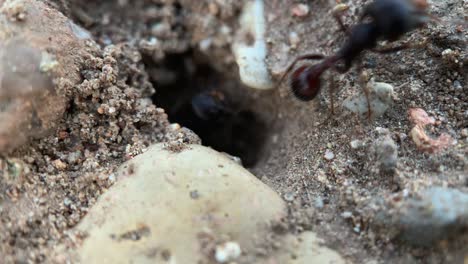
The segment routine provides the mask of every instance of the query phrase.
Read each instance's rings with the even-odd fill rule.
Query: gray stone
[[[418,246],[429,246],[439,240],[447,238],[468,226],[468,194],[455,189],[438,187],[432,187],[424,191],[417,197],[409,198],[392,206],[396,208],[389,208],[389,211],[382,215],[385,222],[397,228],[400,238],[406,241],[410,244]]]
[[[373,153],[375,157],[377,165],[378,165],[380,172],[385,173],[394,173],[397,167],[398,157],[398,147],[394,140],[389,136],[383,136],[376,140],[373,147]]]
[[[367,85],[367,89],[369,90],[369,103],[364,93],[354,96],[347,98],[343,103],[343,107],[349,111],[354,113],[364,118],[368,117],[369,105],[370,103],[371,115],[372,118],[377,118],[383,115],[387,110],[393,103],[393,96],[394,90],[392,85],[385,83],[375,82],[371,79]]]

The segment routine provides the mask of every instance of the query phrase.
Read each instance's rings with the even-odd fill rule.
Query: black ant
[[[322,54],[306,54],[296,58],[293,63],[289,66],[279,82],[279,84],[283,81],[285,77],[294,67],[299,61],[306,60],[324,60],[318,64],[302,66],[295,70],[291,75],[291,88],[295,96],[300,100],[307,101],[314,99],[320,91],[321,85],[321,75],[327,70],[331,68],[339,73],[345,73],[350,69],[354,61],[358,61],[359,67],[361,67],[360,58],[361,53],[367,50],[378,53],[384,54],[398,51],[411,47],[406,44],[395,47],[377,49],[377,41],[384,40],[391,42],[398,40],[404,34],[422,27],[429,21],[431,17],[426,11],[428,5],[426,0],[374,0],[373,2],[365,6],[358,24],[349,29],[341,20],[340,14],[348,8],[344,5],[340,4],[334,10],[333,15],[339,25],[341,30],[347,34],[348,38],[342,48],[335,54],[331,56],[326,56]],[[370,118],[371,112],[369,98],[369,91],[364,90],[368,103],[368,117]],[[332,90],[333,84],[330,88],[331,98],[331,114],[334,111]]]
[[[267,131],[265,122],[254,112],[237,105],[229,96],[220,90],[210,89],[198,92],[194,94],[175,111],[170,117],[172,122],[177,122],[193,131],[202,138],[202,143],[215,149],[221,151],[240,157],[243,165],[248,167],[252,166],[258,161],[259,151],[261,151],[263,143],[266,138],[263,131]]]
[[[226,119],[232,118],[235,112],[224,94],[220,91],[214,90],[209,91],[204,91],[197,94],[193,96],[190,103],[192,110],[200,121],[205,121],[217,123],[222,123]]]

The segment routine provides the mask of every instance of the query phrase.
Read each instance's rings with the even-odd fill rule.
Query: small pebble
[[[442,57],[446,62],[453,63],[458,63],[458,60],[459,52],[455,51],[451,49],[446,49],[441,53]]]
[[[59,159],[55,160],[52,162],[54,167],[59,170],[65,170],[67,168],[67,164],[65,163]]]
[[[410,108],[408,111],[410,121],[414,124],[424,126],[429,124],[433,124],[435,123],[435,119],[432,117],[430,117],[426,111],[420,108]]]
[[[415,125],[410,132],[410,136],[418,148],[420,150],[427,153],[434,153],[442,151],[455,143],[455,141],[450,135],[446,133],[442,133],[439,137],[433,138],[426,133],[425,128],[428,125],[433,125],[437,122],[434,118],[429,116],[423,109],[419,108],[411,108],[408,112],[410,121]]]
[[[169,34],[170,34],[171,26],[167,23],[157,23],[151,26],[151,34],[156,37],[159,38],[163,37]]]
[[[398,137],[400,141],[404,141],[408,136],[408,135],[404,133],[400,133],[399,132]]]
[[[293,31],[289,33],[289,40],[291,47],[295,49],[300,42],[300,39],[297,33]]]
[[[241,158],[236,156],[230,155],[231,154],[224,152],[220,152],[228,158],[236,163],[241,166],[243,166]]]
[[[68,198],[65,198],[63,202],[65,206],[67,206],[71,205],[72,201]]]
[[[216,16],[219,12],[219,6],[215,3],[209,3],[208,8],[211,15]]]
[[[325,159],[330,161],[334,159],[335,157],[334,153],[330,150],[327,149],[325,152],[324,159],[325,157]]]
[[[342,104],[344,108],[353,113],[357,114],[363,118],[368,118],[369,106],[371,111],[370,115],[373,119],[381,116],[390,108],[393,103],[394,99],[394,89],[392,85],[386,83],[376,82],[372,79],[367,83],[367,88],[370,92],[368,101],[365,94],[363,93],[353,96],[351,96],[345,99]]]
[[[314,206],[319,209],[322,209],[324,206],[324,202],[322,198],[320,197],[316,197],[316,199],[314,201]]]
[[[229,261],[233,261],[241,255],[241,249],[238,243],[234,242],[227,242],[223,244],[216,247],[215,254],[215,258],[218,263],[225,263]]]
[[[395,171],[397,167],[398,157],[398,146],[390,136],[383,136],[377,140],[374,144],[374,149],[377,163],[378,163],[382,172],[386,173],[390,173]]]
[[[356,233],[360,233],[361,229],[360,230],[360,226],[355,226],[353,229],[354,232]]]
[[[109,175],[108,180],[111,182],[115,182],[116,178],[115,174],[113,173]]]
[[[170,126],[169,126],[172,131],[175,131],[181,129],[181,126],[177,123],[172,123],[174,124],[170,124]]]
[[[388,135],[390,133],[389,129],[381,127],[376,127],[375,130],[379,135]]]
[[[287,192],[289,193],[284,194],[284,199],[289,202],[292,202],[293,201],[295,197],[293,193],[291,192]]]
[[[308,15],[310,11],[309,6],[305,4],[296,4],[291,10],[292,15],[298,17],[303,17]]]
[[[352,140],[350,143],[351,148],[353,149],[357,149],[363,146],[364,146],[364,142],[360,140]]]
[[[466,129],[462,129],[461,134],[462,137],[464,138],[468,138],[468,128],[464,128]]]
[[[206,38],[208,39],[201,40],[199,43],[199,47],[201,51],[205,52],[209,50],[212,44],[213,40],[212,38]]]
[[[468,216],[468,194],[457,189],[440,187],[432,187],[409,196],[405,199],[397,203],[390,202],[391,208],[382,211],[382,213],[376,220],[391,226],[399,231],[401,238],[411,245],[422,246],[429,246],[442,239],[446,239],[457,234],[461,234],[461,230],[466,229]]]
[[[196,200],[196,198],[197,200],[200,196],[197,190],[194,190],[190,192],[190,196],[191,198]]]
[[[341,216],[346,219],[348,219],[352,217],[353,216],[352,212],[348,211],[346,211],[342,213]]]

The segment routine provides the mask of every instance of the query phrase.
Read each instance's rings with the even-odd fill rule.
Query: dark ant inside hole
[[[267,134],[267,122],[260,116],[243,103],[243,97],[241,85],[237,80],[226,79],[203,59],[191,51],[186,53],[168,55],[161,64],[157,65],[149,59],[145,62],[156,90],[153,101],[157,106],[165,109],[171,122],[177,123],[194,131],[201,139],[203,145],[211,147],[215,150],[239,157],[245,167],[253,167],[259,160]]]

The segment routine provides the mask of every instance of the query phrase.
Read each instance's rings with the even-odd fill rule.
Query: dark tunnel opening
[[[227,78],[204,61],[195,58],[192,51],[186,53],[168,55],[159,66],[150,61],[146,63],[156,90],[153,101],[157,106],[165,109],[171,122],[175,122],[194,131],[201,139],[203,145],[211,147],[217,151],[224,152],[240,158],[244,167],[253,167],[258,161],[264,144],[266,140],[267,123],[255,112],[242,102],[244,95],[241,89],[236,89],[241,85],[238,80]]]

